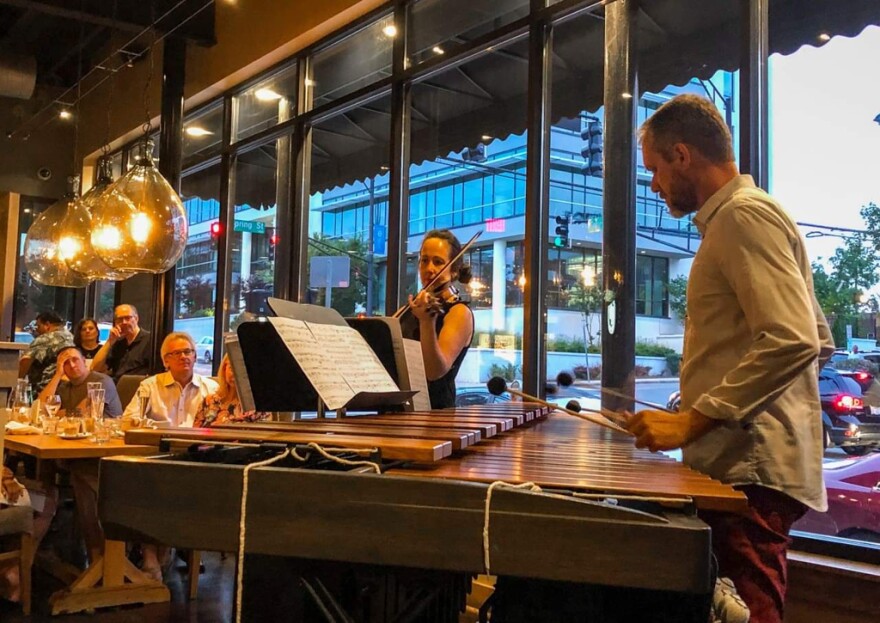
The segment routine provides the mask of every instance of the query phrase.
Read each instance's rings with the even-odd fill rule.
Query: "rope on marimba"
[[[314,450],[327,459],[342,465],[354,467],[363,466],[369,467],[374,470],[376,474],[381,474],[381,469],[378,463],[366,460],[360,461],[349,460],[332,454],[323,447],[316,443],[312,442],[307,446]],[[365,451],[363,448],[332,448],[337,452],[351,452],[356,453]],[[305,457],[300,456],[295,449],[292,449],[292,455],[298,460],[305,461]],[[378,452],[378,449],[374,448],[370,452]]]
[[[246,506],[248,494],[249,476],[250,470],[259,467],[267,466],[282,460],[292,453],[289,448],[282,453],[274,457],[247,465],[243,471],[243,484],[241,502],[239,533],[239,545],[237,565],[236,604],[236,614],[235,619],[236,623],[241,622],[244,566],[245,545],[246,535]]]
[[[529,482],[518,484],[513,484],[502,481],[495,481],[489,485],[486,495],[484,514],[483,539],[484,566],[486,575],[491,575],[490,570],[490,509],[492,494],[496,488],[523,489],[536,493],[541,493],[541,488],[533,482]]]

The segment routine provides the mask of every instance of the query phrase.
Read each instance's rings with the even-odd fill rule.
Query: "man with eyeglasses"
[[[123,418],[143,415],[153,420],[167,422],[171,426],[191,427],[197,410],[207,396],[218,391],[218,384],[213,380],[194,373],[193,368],[196,357],[196,348],[191,336],[184,332],[172,332],[162,342],[161,353],[166,372],[148,377],[141,382],[137,391],[123,413]],[[162,568],[170,564],[169,549],[165,546],[150,544],[141,544],[142,560],[142,571],[156,581],[163,581]],[[148,398],[145,413],[140,412],[140,397]]]
[[[138,310],[132,305],[124,304],[116,307],[114,314],[114,324],[107,339],[92,361],[91,370],[105,373],[112,377],[116,384],[123,375],[147,375],[152,373],[150,346],[150,333],[140,328]]]
[[[148,377],[141,382],[135,395],[125,409],[122,417],[144,415],[152,420],[168,422],[170,426],[192,426],[195,414],[204,398],[218,390],[217,382],[193,372],[196,355],[196,350],[194,342],[189,334],[184,332],[172,332],[163,340],[161,351],[165,372]],[[139,397],[149,398],[145,414],[140,413]]]

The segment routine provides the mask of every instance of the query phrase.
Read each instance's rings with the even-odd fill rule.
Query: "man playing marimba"
[[[632,417],[627,427],[636,435],[636,446],[659,450],[682,447],[685,463],[743,491],[749,499],[750,514],[744,516],[715,512],[699,513],[711,527],[721,575],[731,578],[751,611],[751,622],[782,623],[790,526],[810,507],[823,511],[828,507],[821,473],[822,431],[817,372],[834,350],[830,332],[814,297],[811,268],[802,237],[793,219],[747,175],[739,175],[728,128],[712,102],[694,95],[681,95],[662,105],[640,130],[644,165],[653,174],[652,190],[662,196],[674,217],[691,214],[703,238],[689,277],[684,353],[681,371],[681,413],[672,415],[658,411],[643,411]]]

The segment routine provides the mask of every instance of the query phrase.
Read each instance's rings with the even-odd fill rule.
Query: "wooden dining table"
[[[67,587],[56,592],[49,598],[52,615],[130,604],[166,602],[170,600],[170,592],[164,584],[148,577],[127,559],[124,542],[105,539],[103,553],[95,558],[84,571],[73,570],[70,565],[53,563],[48,570],[67,583]],[[54,485],[54,478],[60,467],[58,462],[68,460],[99,459],[104,457],[123,455],[147,455],[157,453],[154,446],[126,444],[122,439],[112,439],[106,443],[98,444],[89,439],[65,439],[49,434],[15,435],[6,434],[4,447],[10,452],[33,457],[37,460],[37,478],[48,485]]]

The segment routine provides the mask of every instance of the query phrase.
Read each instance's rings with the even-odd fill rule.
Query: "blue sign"
[[[372,252],[375,254],[384,254],[387,241],[387,227],[376,223],[373,227],[373,248]]]

